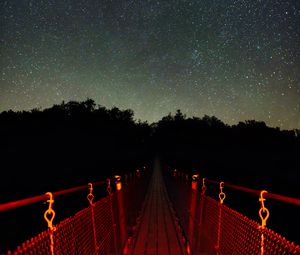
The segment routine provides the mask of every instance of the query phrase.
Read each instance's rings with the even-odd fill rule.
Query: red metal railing
[[[165,177],[167,189],[179,222],[181,231],[185,237],[187,248],[189,254],[259,254],[263,255],[300,254],[300,246],[290,241],[266,227],[266,223],[269,216],[269,212],[264,203],[265,198],[269,198],[296,205],[300,205],[300,199],[274,194],[226,183],[203,179],[202,180],[202,188],[196,186],[201,183],[198,175],[193,176],[192,182],[188,181],[187,175],[176,170],[166,171]],[[258,223],[252,220],[238,212],[226,206],[224,200],[226,196],[224,192],[224,187],[257,195],[261,204],[259,212],[262,222]],[[219,201],[216,200],[206,195],[206,182],[220,185]]]
[[[296,198],[294,198],[277,194],[269,193],[269,192],[264,195],[265,198],[268,198],[283,202],[300,206],[300,199]],[[229,183],[223,183],[224,187],[227,187],[232,189],[241,191],[259,196],[261,192],[260,190],[251,189],[249,188],[231,184]],[[219,185],[221,183],[213,180],[206,179],[206,182],[208,182]]]
[[[18,208],[18,207],[22,207],[27,205],[37,203],[43,201],[45,201],[49,196],[45,194],[37,196],[36,196],[15,201],[2,204],[0,204],[0,213],[6,211]],[[85,190],[89,187],[86,185],[81,185],[83,186],[74,187],[69,189],[58,191],[53,193],[53,195],[55,198],[60,196],[76,192],[81,190]],[[93,186],[97,186],[102,184],[106,184],[108,182],[102,181],[98,182],[93,183]]]
[[[15,249],[3,254],[47,254],[51,255],[66,254],[122,254],[126,252],[127,242],[129,242],[134,230],[135,221],[138,216],[142,206],[146,192],[149,179],[150,171],[145,169],[134,172],[134,177],[130,182],[123,184],[123,189],[119,178],[114,178],[115,192],[111,192],[113,188],[110,184],[110,180],[98,182],[91,184],[37,196],[0,205],[0,212],[2,212],[46,200],[49,204],[49,208],[44,214],[46,220],[48,224],[48,229],[34,237],[26,241]],[[81,210],[74,215],[63,220],[57,224],[52,223],[56,213],[53,206],[55,200],[60,196],[88,189],[87,198],[90,204],[90,206]],[[94,201],[93,186],[107,184],[107,189],[108,195],[95,202]]]
[[[263,255],[288,254],[300,254],[300,247],[266,227],[269,213],[264,203],[266,198],[273,199],[295,205],[300,205],[300,199],[269,193],[240,186],[211,180],[202,179],[202,188],[196,187],[201,183],[198,176],[193,176],[192,183],[188,182],[185,174],[178,172],[165,172],[165,179],[168,192],[176,216],[179,229],[185,238],[186,250],[188,254],[259,254]],[[6,211],[30,204],[47,200],[50,206],[44,214],[48,224],[47,230],[25,242],[12,251],[6,252],[5,254],[47,254],[51,255],[66,254],[127,254],[131,239],[135,230],[136,221],[143,206],[150,175],[150,170],[135,171],[133,180],[122,186],[119,175],[114,178],[115,192],[112,192],[111,181],[104,181],[47,194],[0,205],[0,212]],[[227,200],[224,188],[228,188],[256,195],[260,199],[261,207],[259,212],[262,222],[258,223],[225,205]],[[87,198],[90,205],[57,224],[52,223],[55,216],[53,203],[59,196],[88,189]],[[206,183],[217,184],[220,189],[218,201],[206,195]],[[107,195],[94,203],[93,187],[107,184]]]

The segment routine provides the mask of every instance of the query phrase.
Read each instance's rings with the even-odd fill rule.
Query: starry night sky
[[[1,2],[0,111],[11,109],[18,110],[43,109],[62,102],[72,100],[82,101],[89,97],[99,104],[109,108],[114,106],[124,109],[131,108],[135,113],[135,118],[151,123],[180,108],[188,116],[213,115],[230,125],[250,119],[265,121],[267,125],[287,129],[300,128],[300,0],[156,0],[80,0],[13,0]]]

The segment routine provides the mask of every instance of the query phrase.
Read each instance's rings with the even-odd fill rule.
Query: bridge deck
[[[181,237],[177,232],[174,217],[171,210],[165,185],[161,173],[159,163],[157,160],[154,167],[154,171],[147,195],[146,202],[134,240],[129,254],[138,255],[144,255],[165,254],[163,255],[174,254],[178,255],[182,254],[186,254],[183,246]]]

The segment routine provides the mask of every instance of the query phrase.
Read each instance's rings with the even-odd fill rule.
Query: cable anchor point
[[[261,219],[261,228],[264,229],[266,225],[266,222],[269,217],[269,210],[265,207],[264,202],[266,199],[263,197],[265,193],[269,193],[265,190],[263,190],[260,192],[260,196],[259,200],[261,204],[261,207],[259,211],[259,215]]]
[[[45,194],[49,196],[49,199],[46,201],[49,203],[49,207],[48,208],[45,212],[44,214],[44,218],[48,224],[48,229],[49,227],[52,231],[53,229],[53,220],[55,216],[55,212],[52,207],[54,202],[53,195],[51,192],[48,192]],[[48,216],[49,215],[51,216]]]
[[[93,201],[94,197],[93,192],[93,187],[92,183],[88,183],[89,189],[89,195],[88,193],[87,198],[91,206],[93,206]]]
[[[55,255],[54,248],[54,244],[53,233],[56,229],[57,228],[53,227],[53,220],[55,216],[55,212],[52,207],[54,202],[53,195],[51,192],[48,192],[45,194],[49,196],[49,199],[46,201],[49,203],[49,207],[48,208],[45,212],[44,214],[44,218],[48,224],[48,228],[50,231],[49,235],[50,239],[50,249],[51,255]]]
[[[265,207],[264,202],[266,200],[263,196],[263,195],[268,192],[266,190],[262,190],[260,193],[260,197],[259,200],[261,204],[261,207],[259,211],[259,215],[261,219],[261,224],[260,229],[263,230],[265,228],[267,219],[269,218],[269,210]],[[260,255],[264,255],[265,251],[264,244],[265,244],[264,242],[265,236],[264,238],[264,234],[262,231],[261,236],[261,250]]]
[[[223,191],[224,185],[223,187],[224,183],[225,182],[220,182],[220,191],[219,195],[220,203],[223,204],[223,202],[226,197],[225,193]]]

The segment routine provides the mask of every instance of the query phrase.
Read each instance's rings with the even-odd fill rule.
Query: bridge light
[[[192,177],[192,188],[193,190],[197,190],[197,186],[198,182],[199,174],[194,174]]]
[[[191,253],[190,245],[188,241],[187,246],[187,254],[190,255]]]
[[[197,181],[199,177],[199,174],[194,174],[192,177],[193,181]]]
[[[140,170],[138,168],[136,171],[137,177],[140,177]]]
[[[117,175],[114,176],[114,177],[116,180],[115,184],[116,182],[116,190],[118,191],[122,189],[121,176]]]
[[[177,175],[177,169],[174,169],[173,172],[173,177],[176,177]]]

